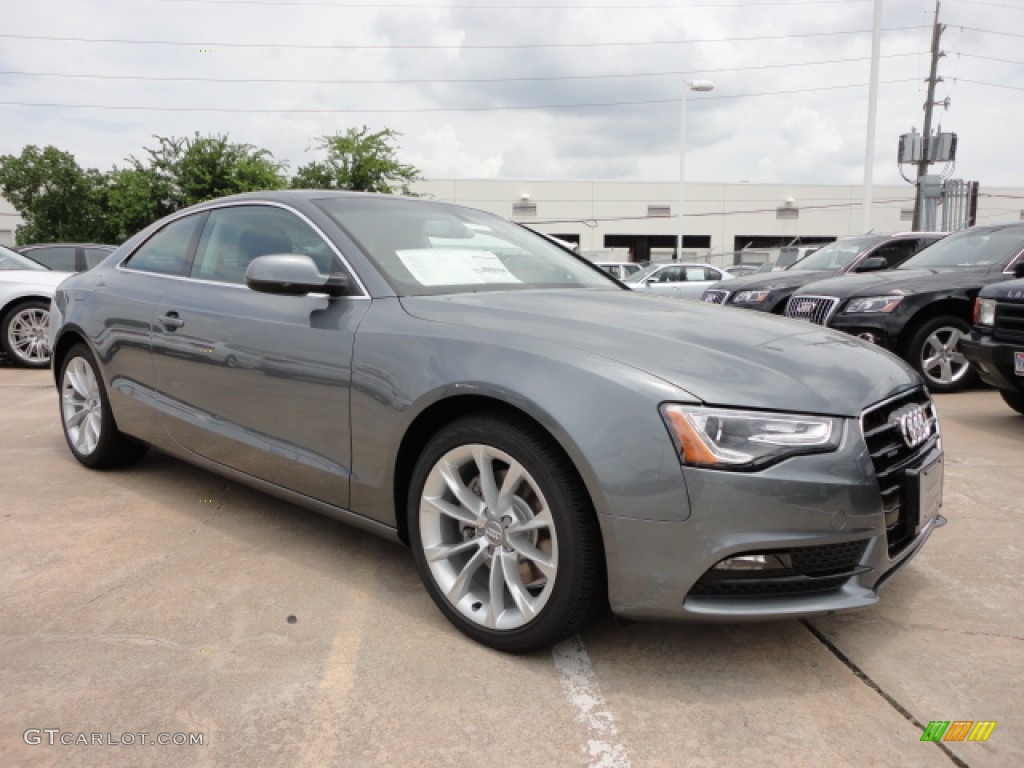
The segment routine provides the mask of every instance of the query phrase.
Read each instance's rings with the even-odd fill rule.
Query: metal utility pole
[[[932,114],[935,101],[935,85],[941,80],[937,76],[938,59],[943,55],[940,49],[940,40],[944,27],[939,22],[940,1],[936,0],[935,13],[932,35],[930,72],[928,80],[928,86],[927,97],[924,105],[925,115],[922,137],[922,156],[918,166],[918,180],[913,222],[913,231],[920,231],[922,227],[922,222],[924,211],[921,177],[927,175],[930,162],[930,149]]]
[[[882,11],[882,0],[874,0],[871,61],[870,70],[867,131],[865,154],[863,201],[862,203],[863,229],[864,233],[872,231],[873,176],[876,130],[877,102],[879,79],[879,66]]]

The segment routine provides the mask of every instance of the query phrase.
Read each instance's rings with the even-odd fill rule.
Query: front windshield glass
[[[898,269],[908,269],[938,267],[968,267],[989,266],[1008,263],[1024,246],[1024,232],[1019,228],[974,231],[968,230],[954,234],[932,245],[901,265]]]
[[[625,278],[623,282],[632,283],[638,283],[642,282],[650,275],[664,265],[658,264],[653,264],[634,272]]]
[[[788,267],[788,271],[835,270],[844,269],[848,266],[864,251],[880,242],[880,238],[874,237],[844,239],[833,242],[812,253]]]
[[[0,246],[0,270],[8,271],[11,270],[37,270],[47,271],[45,267],[5,247]]]
[[[494,215],[443,204],[383,197],[334,197],[317,200],[316,204],[361,245],[397,293],[407,296],[537,288],[609,288],[623,290],[608,275],[562,249],[545,238]]]

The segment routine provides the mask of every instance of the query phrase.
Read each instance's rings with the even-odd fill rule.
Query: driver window
[[[311,227],[291,212],[271,206],[236,206],[211,211],[202,235],[191,272],[191,278],[238,284],[244,284],[247,267],[256,257],[272,254],[300,254],[310,256],[321,273],[328,274],[341,268],[332,250]]]
[[[916,250],[916,243],[912,240],[906,240],[898,242],[890,243],[869,254],[869,258],[878,257],[884,259],[889,267],[895,267],[912,256]]]

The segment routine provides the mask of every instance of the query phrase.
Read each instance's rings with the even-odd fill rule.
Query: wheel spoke
[[[484,502],[494,517],[498,517],[498,495],[494,473],[493,458],[484,446],[474,446],[473,451],[473,457],[478,470],[481,490]]]
[[[518,559],[513,553],[502,552],[500,556],[501,569],[504,576],[504,581],[515,604],[525,620],[531,620],[536,612],[532,597],[523,584],[520,575]]]
[[[434,508],[442,514],[458,521],[476,525],[480,517],[464,507],[451,504],[440,498],[424,496],[422,501]]]
[[[508,512],[511,508],[514,495],[523,478],[524,474],[522,466],[517,463],[509,466],[508,470],[503,480],[501,489],[498,495],[496,513],[500,515]]]
[[[550,578],[554,576],[556,571],[556,567],[552,557],[535,547],[526,538],[520,539],[513,537],[507,537],[508,542],[515,552],[533,562],[545,576]]]
[[[456,469],[446,460],[442,460],[439,465],[440,472],[446,484],[458,501],[478,519],[483,513],[484,502],[467,488],[458,474]]]
[[[953,379],[953,372],[949,360],[944,358],[941,363],[940,367],[939,380],[943,383],[950,383]]]
[[[523,523],[516,522],[509,526],[508,531],[510,535],[537,530],[553,528],[553,522],[549,510],[545,508],[539,513],[531,519]]]
[[[88,410],[79,404],[73,404],[72,407],[77,408],[71,417],[65,419],[68,429],[78,427],[88,414]]]
[[[435,562],[448,559],[455,555],[475,547],[478,548],[481,546],[481,539],[477,537],[451,546],[439,545],[428,547],[424,547],[424,553],[428,561]]]
[[[467,591],[470,581],[476,572],[486,560],[486,549],[480,549],[464,566],[447,592],[447,597],[452,603],[457,604]]]
[[[505,608],[504,590],[505,586],[504,562],[497,553],[491,563],[489,577],[488,600],[487,609],[484,619],[485,626],[492,629],[497,628],[498,621]]]

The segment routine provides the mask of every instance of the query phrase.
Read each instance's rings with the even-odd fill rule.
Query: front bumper
[[[845,315],[839,312],[831,320],[829,327],[863,339],[873,344],[889,351],[896,351],[903,322],[900,317],[886,314],[859,314]]]
[[[1014,361],[1015,353],[1024,353],[1024,345],[996,341],[990,336],[974,332],[972,336],[961,340],[960,347],[964,354],[975,366],[983,381],[1001,390],[1024,393],[1024,376],[1016,374]]]
[[[918,515],[924,505],[917,500],[918,472],[927,467],[941,476],[942,448],[937,429],[922,447],[905,456],[883,483],[859,424],[850,420],[837,453],[793,458],[759,473],[742,473],[684,468],[691,505],[690,517],[684,522],[657,522],[612,515],[601,516],[608,564],[609,597],[613,613],[629,618],[694,621],[727,621],[805,617],[870,606],[877,602],[880,585],[914,556],[944,519],[938,515],[921,523]],[[772,553],[790,558],[791,571],[727,572],[715,567],[724,560],[754,553]],[[892,499],[898,499],[899,510],[894,517]],[[883,485],[890,485],[883,499]]]

